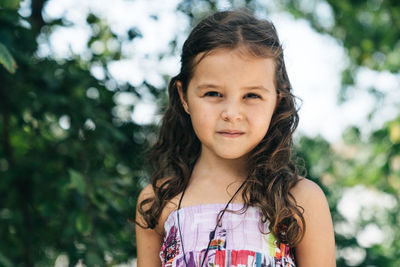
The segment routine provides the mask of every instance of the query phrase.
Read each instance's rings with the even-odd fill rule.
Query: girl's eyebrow
[[[197,86],[196,87],[197,90],[206,89],[217,89],[222,87],[215,84],[201,84]],[[264,90],[268,92],[271,92],[271,90],[261,85],[257,85],[253,86],[250,86],[242,87],[242,89],[249,90]]]
[[[257,86],[253,86],[243,87],[243,89],[252,90],[264,90],[268,92],[272,92],[271,91],[270,89],[265,87],[261,85],[255,85]]]
[[[220,88],[222,87],[214,84],[201,84],[197,86],[196,87],[197,90],[212,88],[215,89]]]

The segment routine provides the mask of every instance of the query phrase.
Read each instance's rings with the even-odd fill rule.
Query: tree
[[[277,2],[283,10],[287,10],[296,18],[303,18],[309,21],[312,27],[319,32],[323,34],[328,34],[337,39],[344,47],[350,60],[349,66],[343,71],[342,78],[342,86],[341,91],[338,97],[340,102],[346,101],[349,91],[355,88],[355,80],[354,80],[361,68],[366,68],[377,71],[388,71],[394,74],[398,74],[400,69],[400,44],[399,40],[400,32],[400,6],[398,2],[389,0],[381,1],[376,0],[368,1],[359,1],[355,0],[351,1],[341,0],[337,1],[329,0],[319,0],[306,4],[306,1],[299,1],[287,0]],[[376,88],[368,88],[369,92],[375,96],[378,101],[385,97],[385,93]],[[381,107],[377,106],[373,113]]]
[[[365,216],[365,212],[360,212],[355,228],[351,234],[337,233],[336,238],[338,249],[338,266],[398,266],[400,262],[398,252],[400,247],[398,226],[400,222],[399,214],[400,206],[399,196],[400,182],[400,163],[399,159],[400,151],[400,113],[397,117],[383,124],[382,128],[373,130],[364,141],[359,128],[353,127],[348,128],[343,134],[344,145],[339,150],[333,146],[309,161],[311,166],[326,166],[323,172],[321,167],[314,177],[330,177],[329,187],[331,192],[342,191],[346,188],[361,184],[372,190],[383,193],[392,203],[390,208],[376,211],[373,216]],[[347,52],[350,63],[342,75],[342,87],[338,98],[340,103],[347,100],[349,91],[358,89],[354,78],[361,69],[370,69],[376,71],[386,71],[398,75],[400,71],[400,4],[396,1],[314,1],[310,4],[303,1],[288,1],[279,2],[281,8],[288,11],[297,18],[307,19],[315,30],[322,33],[331,35],[341,43]],[[365,227],[372,226],[377,226],[384,231],[384,238],[383,242],[367,246],[360,243],[359,237]],[[376,99],[375,106],[367,118],[372,119],[385,102],[386,92],[370,86],[369,91]],[[309,149],[316,147],[309,145],[317,140],[308,140],[307,145],[301,145],[300,150],[307,155],[316,154]],[[347,220],[334,211],[334,224],[339,225]],[[339,200],[336,196],[331,202],[331,207],[336,208]],[[335,155],[335,159],[326,164],[327,154]],[[355,254],[362,255],[354,263]],[[324,15],[318,11],[322,9],[327,11]],[[398,99],[394,105],[400,105]],[[354,254],[345,256],[347,252]]]
[[[70,264],[74,265],[81,259],[89,266],[102,266],[125,262],[135,253],[133,226],[126,219],[133,216],[137,193],[141,187],[145,162],[142,153],[154,129],[150,126],[137,125],[129,118],[121,118],[120,113],[132,110],[134,106],[119,106],[114,99],[116,95],[122,93],[136,94],[140,98],[135,88],[127,84],[110,87],[116,81],[107,73],[106,62],[121,58],[121,47],[113,51],[107,50],[99,55],[90,50],[91,43],[98,41],[105,43],[111,39],[124,38],[113,33],[105,22],[91,13],[86,20],[93,30],[87,47],[91,56],[89,60],[85,60],[76,55],[66,59],[42,58],[37,56],[38,40],[48,40],[48,36],[57,27],[67,27],[69,23],[63,20],[45,21],[41,15],[45,0],[32,0],[30,17],[22,17],[17,10],[19,1],[2,1],[0,12],[0,119],[1,143],[0,152],[0,229],[2,242],[0,242],[0,265],[15,266],[53,265],[58,254],[67,254]],[[89,70],[93,64],[101,65],[106,74],[104,79],[96,79]]]

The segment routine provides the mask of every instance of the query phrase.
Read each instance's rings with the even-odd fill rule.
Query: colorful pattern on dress
[[[174,226],[170,228],[169,232],[164,234],[164,240],[163,244],[161,248],[161,252],[163,260],[163,266],[173,266],[172,264],[175,258],[179,253],[179,249],[180,245],[178,241],[177,234],[177,227]]]
[[[214,239],[212,240],[205,260],[203,266],[214,267],[295,267],[295,263],[293,249],[281,243],[279,247],[275,238],[272,234],[263,234],[259,231],[256,221],[259,215],[254,208],[250,209],[243,215],[229,215],[225,218],[227,223],[217,228]],[[186,215],[186,220],[182,220],[181,229],[187,264],[186,265],[181,247],[181,242],[177,226],[176,213],[171,213],[164,225],[165,229],[164,241],[161,248],[160,255],[162,266],[169,267],[199,267],[204,258],[208,242],[207,235],[203,232],[208,232],[212,227],[214,219],[208,215],[219,211],[220,205],[205,204],[183,208],[184,219]]]

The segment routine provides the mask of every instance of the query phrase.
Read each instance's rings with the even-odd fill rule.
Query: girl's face
[[[181,83],[177,81],[177,87],[184,109],[190,116],[194,130],[202,145],[201,155],[227,159],[236,159],[247,155],[263,138],[266,134],[277,102],[277,94],[274,82],[274,74],[275,70],[273,59],[267,58],[258,58],[245,54],[241,49],[216,49],[203,58],[196,66],[191,80],[188,86],[186,97],[182,92]]]

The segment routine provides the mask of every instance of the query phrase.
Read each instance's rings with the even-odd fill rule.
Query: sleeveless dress
[[[295,267],[294,249],[282,244],[278,247],[276,240],[272,233],[268,233],[268,225],[260,223],[261,210],[257,207],[249,206],[246,212],[242,214],[226,211],[221,220],[220,224],[217,228],[214,239],[212,240],[203,266],[224,267],[232,266],[245,267],[249,266],[260,267]],[[181,241],[178,228],[177,214],[176,210],[172,211],[165,222],[164,227],[165,232],[161,249],[159,254],[163,267],[186,267],[183,255],[182,246],[182,241],[184,248],[188,267],[200,267],[202,261],[209,241],[209,234],[215,227],[217,220],[217,214],[225,208],[226,204],[220,203],[213,204],[203,204],[184,207],[179,210],[180,226],[182,237]],[[230,203],[227,209],[236,210],[240,210],[244,205],[240,203]]]

